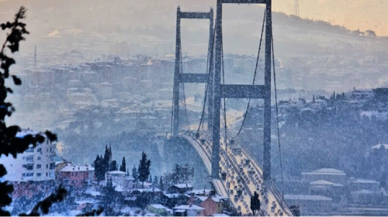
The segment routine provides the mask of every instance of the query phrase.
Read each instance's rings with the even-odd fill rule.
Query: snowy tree
[[[120,171],[126,172],[126,164],[125,157],[123,157],[122,163],[120,167]]]
[[[0,138],[1,142],[0,157],[3,153],[6,157],[11,154],[15,159],[18,154],[25,152],[31,145],[35,148],[38,143],[43,143],[46,139],[52,141],[57,141],[57,136],[48,131],[45,132],[45,136],[41,133],[34,135],[29,134],[22,137],[23,138],[16,137],[17,132],[19,132],[21,128],[16,125],[7,127],[5,120],[5,116],[11,116],[15,109],[11,103],[5,101],[8,93],[13,93],[13,90],[5,85],[6,81],[10,76],[10,66],[16,63],[14,59],[8,55],[18,51],[20,41],[24,40],[23,35],[30,33],[26,30],[26,24],[20,21],[26,17],[26,9],[21,7],[15,17],[13,22],[2,23],[0,26],[2,30],[11,30],[7,34],[6,39],[1,48],[0,53],[1,70],[0,71]],[[0,216],[10,216],[10,212],[2,209],[12,203],[12,199],[10,195],[13,191],[13,186],[2,178],[7,172],[4,166],[0,164],[0,196],[1,200],[0,205]],[[63,188],[59,188],[55,192],[35,206],[30,213],[30,215],[39,215],[40,213],[47,214],[52,204],[63,200],[67,191]],[[11,75],[14,85],[21,85],[21,80],[15,75]]]
[[[150,174],[150,170],[151,162],[148,158],[147,160],[147,156],[145,152],[142,152],[142,157],[139,163],[138,171],[139,181],[143,182],[142,183],[142,188],[144,188],[144,182],[146,181]]]

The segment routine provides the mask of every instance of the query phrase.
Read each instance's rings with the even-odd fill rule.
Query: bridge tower
[[[210,12],[181,12],[179,6],[177,9],[176,38],[175,68],[174,74],[173,97],[173,123],[172,130],[173,136],[177,136],[179,131],[179,91],[180,83],[204,83],[208,85],[207,96],[209,100],[207,100],[208,104],[208,128],[212,130],[213,112],[213,81],[214,77],[213,68],[213,48],[214,44],[213,13],[213,9],[210,9]],[[181,19],[209,19],[209,43],[208,56],[209,70],[208,74],[204,73],[183,73],[181,70],[181,40],[180,23]]]
[[[271,62],[272,25],[271,6],[271,0],[217,0],[216,24],[215,26],[216,30],[215,59],[214,86],[213,134],[212,161],[212,178],[219,179],[219,164],[220,158],[219,154],[220,148],[220,120],[221,98],[255,98],[264,99],[264,150],[263,157],[264,161],[263,170],[263,177],[265,181],[271,180]],[[222,52],[222,5],[227,3],[234,4],[266,4],[265,43],[265,66],[264,85],[231,85],[221,84]]]

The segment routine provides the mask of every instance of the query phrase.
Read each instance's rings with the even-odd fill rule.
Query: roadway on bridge
[[[241,149],[241,152],[237,153],[229,148],[226,156],[226,147],[224,143],[221,143],[220,168],[222,171],[227,173],[226,180],[221,180],[213,179],[212,181],[218,194],[229,197],[234,207],[243,215],[247,215],[252,213],[250,209],[250,198],[256,190],[259,194],[261,203],[261,208],[260,215],[283,216],[287,215],[292,217],[292,214],[285,203],[282,204],[282,200],[281,196],[274,186],[270,183],[266,188],[264,185],[261,166],[242,148],[236,144],[234,146],[235,150]],[[186,135],[180,135],[185,139],[194,147],[206,166],[209,176],[211,173],[211,145],[208,143],[201,144],[198,140]],[[241,189],[241,196],[237,195],[238,189]]]

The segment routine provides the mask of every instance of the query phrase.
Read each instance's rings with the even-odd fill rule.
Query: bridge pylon
[[[271,0],[217,0],[216,22],[215,29],[216,34],[215,55],[214,90],[213,97],[214,105],[213,114],[213,132],[212,139],[213,143],[212,150],[212,178],[219,179],[219,164],[220,158],[219,154],[220,150],[220,120],[221,98],[253,98],[264,99],[264,150],[263,157],[264,161],[263,168],[263,177],[265,181],[269,181],[271,178],[271,66],[272,29]],[[265,43],[265,62],[264,85],[231,85],[221,84],[222,56],[222,5],[227,3],[236,4],[266,4]]]
[[[181,83],[204,83],[208,85],[207,97],[208,97],[207,104],[208,102],[208,129],[212,130],[213,112],[213,81],[214,77],[213,62],[214,31],[213,26],[213,9],[210,9],[210,12],[181,12],[179,6],[177,9],[176,38],[175,66],[174,74],[173,95],[173,101],[172,130],[173,136],[177,136],[179,132],[179,89]],[[208,73],[183,73],[181,69],[182,69],[181,54],[181,33],[180,29],[181,25],[180,23],[181,19],[209,19],[209,40],[208,57],[209,69]]]

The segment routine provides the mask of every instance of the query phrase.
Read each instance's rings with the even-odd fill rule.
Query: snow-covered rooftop
[[[374,146],[373,145],[372,149],[379,149],[383,147],[384,149],[388,149],[388,144],[378,144]]]
[[[126,173],[122,171],[111,171],[109,172],[108,173],[108,174],[115,175],[124,175],[125,177]]]
[[[310,185],[333,185],[333,183],[328,181],[323,180],[320,180],[316,181],[310,182]]]
[[[332,168],[323,168],[310,172],[302,172],[302,176],[304,174],[318,174],[335,175],[346,175],[346,173],[340,170],[339,170]]]
[[[69,164],[68,165],[64,167],[64,168],[59,171],[62,172],[81,172],[90,171],[94,171],[94,168],[90,166],[86,165],[82,166],[73,165]]]
[[[188,184],[175,184],[174,186],[178,188],[192,188],[192,185]]]
[[[213,190],[209,189],[193,189],[193,190],[188,193],[192,193],[197,195],[198,194],[208,194]]]
[[[358,183],[373,184],[378,184],[380,183],[374,180],[359,179],[357,179],[350,182],[354,183]]]
[[[151,204],[150,206],[157,209],[165,209],[168,208],[160,204]]]
[[[180,210],[203,210],[205,209],[201,207],[193,204],[194,205],[180,205],[173,208],[173,209]]]
[[[324,196],[318,195],[284,195],[284,198],[287,200],[307,200],[324,201],[330,201],[333,199]]]

